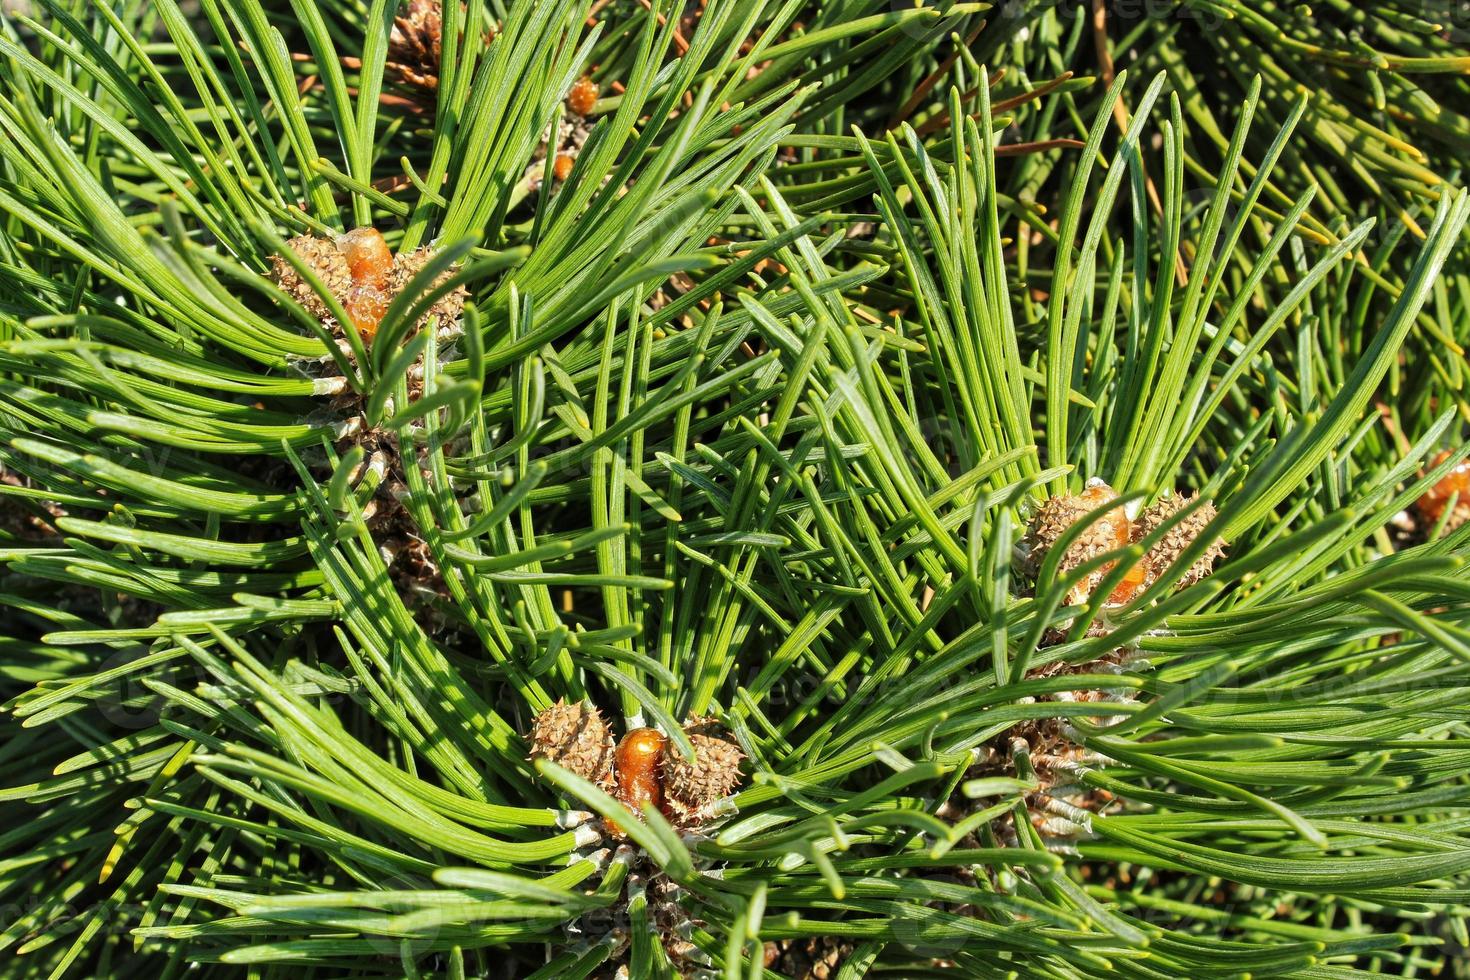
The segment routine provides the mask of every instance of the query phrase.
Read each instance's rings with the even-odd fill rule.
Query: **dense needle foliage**
[[[1413,504],[1467,457],[1470,203],[1459,171],[1470,145],[1470,15],[1448,0],[1277,6],[1224,0],[962,3],[596,0],[34,0],[0,21],[0,977],[225,977],[1172,977],[1464,975],[1470,897],[1470,536],[1453,488],[1434,511]],[[720,748],[737,789],[696,816],[647,806],[528,739],[555,704],[595,706],[615,737],[644,725],[667,736],[662,774]],[[375,227],[398,258],[366,302],[334,239]],[[1100,480],[1119,494],[1036,546],[1038,514]],[[1089,545],[1118,520],[1135,533]]]

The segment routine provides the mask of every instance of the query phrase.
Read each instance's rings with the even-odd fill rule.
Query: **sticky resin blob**
[[[393,257],[381,232],[373,228],[363,227],[347,232],[339,238],[338,245],[346,259],[351,277],[356,284],[382,286],[386,285],[393,266]]]
[[[1459,494],[1454,509],[1446,523],[1446,531],[1453,530],[1470,518],[1470,458],[1457,464],[1450,472],[1427,490],[1415,503],[1415,508],[1426,524],[1432,525],[1439,522],[1451,498]],[[1431,462],[1429,468],[1433,469],[1444,463],[1451,455],[1451,450],[1442,450]]]
[[[365,342],[371,343],[388,308],[391,298],[387,291],[375,285],[359,283],[350,287],[343,305],[345,311]]]
[[[635,814],[639,814],[645,802],[659,809],[663,804],[663,790],[660,771],[666,742],[666,736],[654,729],[645,727],[630,730],[617,745],[614,763],[616,787],[614,796]],[[609,828],[616,837],[627,836],[620,828],[609,822]]]
[[[599,86],[589,78],[583,77],[573,84],[567,97],[566,102],[570,111],[580,116],[586,116],[592,111],[599,94]]]

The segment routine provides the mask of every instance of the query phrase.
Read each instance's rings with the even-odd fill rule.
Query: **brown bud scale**
[[[351,270],[336,241],[302,235],[290,239],[285,243],[317,277],[334,297],[343,297],[352,284]],[[308,312],[319,320],[325,321],[331,317],[329,308],[319,295],[284,257],[277,255],[271,257],[272,278],[281,289]]]

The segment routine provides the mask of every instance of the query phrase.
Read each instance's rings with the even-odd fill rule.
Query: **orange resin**
[[[391,301],[391,297],[387,291],[370,284],[356,284],[349,288],[343,304],[345,311],[364,340],[370,343],[374,337]]]
[[[1110,548],[1124,548],[1132,539],[1132,523],[1124,507],[1119,506],[1105,512],[1094,520],[1092,526],[1093,532],[1111,539]],[[1149,575],[1146,559],[1141,559],[1130,568],[1106,600],[1108,605],[1119,605],[1128,603],[1146,586]],[[1116,490],[1098,481],[1086,487],[1079,497],[1091,511],[1117,498]],[[1115,564],[1109,564],[1074,589],[1077,595],[1069,600],[1075,604],[1087,601],[1096,583],[1114,569]]]
[[[1108,605],[1125,605],[1138,595],[1146,586],[1149,576],[1148,558],[1144,556],[1127,570],[1123,578],[1108,597]]]
[[[1428,489],[1415,503],[1415,507],[1426,522],[1432,524],[1438,522],[1451,498],[1458,494],[1456,510],[1470,509],[1470,458],[1460,462],[1444,477]],[[1451,450],[1442,450],[1431,462],[1430,469],[1439,466],[1451,456]]]
[[[625,735],[616,748],[614,766],[616,785],[614,796],[636,815],[641,813],[642,804],[646,802],[656,808],[662,808],[663,792],[660,769],[667,738],[655,729],[645,727],[632,730]],[[622,830],[609,820],[608,827],[616,837],[626,836]]]
[[[1124,507],[1119,506],[1094,519],[1092,526],[1094,531],[1112,536],[1115,542],[1115,547],[1122,547],[1128,545],[1131,535],[1131,522]],[[1101,483],[1096,483],[1085,488],[1079,497],[1091,511],[1108,502],[1117,498],[1117,493],[1111,487]]]
[[[599,95],[599,86],[589,78],[583,77],[573,84],[567,97],[566,102],[569,110],[580,116],[587,116],[592,110]]]
[[[381,233],[374,228],[364,227],[347,232],[338,239],[338,246],[346,259],[350,274],[355,283],[382,286],[386,283],[393,267],[393,257]]]

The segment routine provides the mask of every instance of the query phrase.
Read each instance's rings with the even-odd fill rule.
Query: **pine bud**
[[[656,729],[644,727],[630,730],[617,745],[615,757],[615,797],[636,815],[641,815],[643,803],[662,810],[664,804],[664,788],[660,773],[666,742],[665,736]],[[624,830],[609,820],[606,825],[614,837],[626,837]]]
[[[1087,507],[1078,496],[1065,495],[1046,499],[1034,515],[1022,543],[1025,553],[1025,571],[1032,577],[1038,574],[1045,559],[1064,532],[1087,512]]]
[[[1212,503],[1205,502],[1170,528],[1148,552],[1148,560],[1155,574],[1163,573],[1195,541],[1218,513]],[[1139,516],[1134,528],[1134,540],[1140,540],[1157,529],[1191,504],[1195,498],[1168,494],[1144,510]],[[1216,560],[1224,555],[1223,541],[1215,539],[1179,580],[1178,588],[1194,584],[1211,574]]]
[[[389,279],[389,293],[395,296],[402,292],[414,275],[420,271],[433,256],[434,251],[424,246],[409,253],[398,253]],[[468,290],[462,286],[458,286],[434,302],[419,325],[423,326],[429,315],[438,316],[440,328],[451,325],[459,320],[465,303],[468,298]],[[446,270],[434,280],[434,286],[440,285],[453,274],[453,270]]]
[[[1023,541],[1027,571],[1033,576],[1038,574],[1044,561],[1065,531],[1091,513],[1117,497],[1116,491],[1100,480],[1091,480],[1081,495],[1051,498],[1043,503],[1034,517]],[[1125,509],[1121,505],[1094,517],[1068,547],[1058,563],[1058,573],[1064,575],[1089,560],[1127,545],[1131,535],[1131,525]],[[1086,602],[1111,567],[1106,566],[1091,573],[1068,592],[1067,603],[1077,605]]]
[[[347,260],[335,241],[306,235],[292,237],[285,243],[321,281],[329,293],[340,299],[345,296],[352,283],[351,271]],[[273,281],[288,295],[318,320],[325,321],[332,317],[328,307],[316,292],[284,257],[276,255],[271,258]]]
[[[393,256],[379,230],[364,226],[332,239],[301,235],[285,243],[309,266],[341,305],[365,341],[371,341],[388,307],[435,253],[428,247]],[[273,277],[283,290],[325,324],[331,320],[331,311],[282,256],[272,256]],[[460,285],[435,301],[421,319],[419,326],[425,326],[430,315],[438,317],[441,328],[458,322],[469,292]],[[446,269],[433,283],[437,287],[454,273]]]
[[[697,822],[701,811],[732,793],[743,779],[738,765],[744,757],[737,744],[726,737],[711,719],[698,718],[686,725],[685,730],[695,750],[695,757],[689,760],[676,752],[664,753],[663,774],[667,811],[677,822],[685,824]]]
[[[611,733],[595,707],[581,702],[573,704],[560,701],[538,714],[534,720],[530,737],[532,759],[547,759],[606,789],[613,787],[614,748]]]
[[[666,741],[665,735],[652,728],[638,728],[627,733],[617,746],[615,767],[617,780],[617,797],[637,813],[645,801],[658,806],[662,800],[662,790],[658,775]]]

